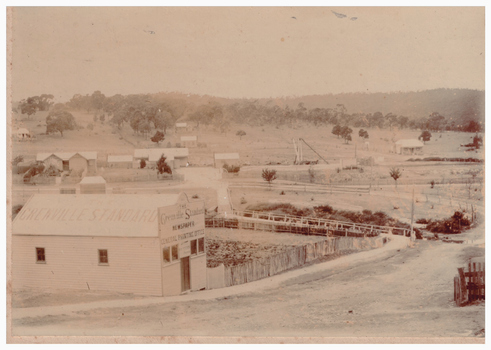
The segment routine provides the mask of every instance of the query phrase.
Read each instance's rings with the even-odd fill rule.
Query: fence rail
[[[382,233],[409,236],[409,230],[395,227],[391,227],[344,222],[314,218],[305,218],[289,216],[277,216],[265,213],[250,214],[252,216],[241,216],[239,211],[234,210],[234,214],[239,216],[232,218],[209,218],[205,219],[205,226],[211,228],[226,228],[255,230],[273,232],[283,232],[307,235],[334,236],[359,237],[372,237],[380,235]]]

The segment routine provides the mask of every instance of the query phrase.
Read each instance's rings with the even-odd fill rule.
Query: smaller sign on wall
[[[179,245],[180,254],[179,254],[181,258],[187,257],[191,255],[191,252],[190,241],[183,241],[185,242],[180,242]]]

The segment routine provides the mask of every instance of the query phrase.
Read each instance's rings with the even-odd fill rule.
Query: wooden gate
[[[468,262],[467,272],[464,268],[458,268],[458,275],[454,277],[454,299],[459,307],[477,300],[485,300],[485,262]]]

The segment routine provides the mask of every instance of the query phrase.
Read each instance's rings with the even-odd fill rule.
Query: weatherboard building
[[[40,288],[100,290],[160,296],[177,295],[189,290],[198,290],[206,288],[206,260],[204,236],[204,201],[189,200],[185,193],[169,195],[33,195],[14,220],[12,238],[12,279],[14,288],[36,287]]]

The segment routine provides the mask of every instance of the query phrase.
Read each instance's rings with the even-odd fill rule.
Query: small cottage
[[[423,148],[424,144],[420,141],[416,139],[401,139],[395,143],[395,153],[403,155],[421,155],[423,152]]]

